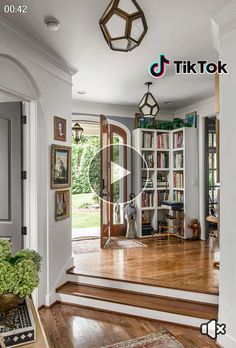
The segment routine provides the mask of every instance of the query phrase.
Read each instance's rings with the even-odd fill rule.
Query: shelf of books
[[[198,135],[196,128],[182,128],[170,131],[151,129],[137,129],[133,131],[133,145],[142,155],[144,160],[140,159],[140,163],[132,163],[133,171],[135,177],[132,181],[133,185],[132,189],[138,196],[136,203],[137,210],[136,225],[137,237],[142,238],[158,234],[159,226],[164,223],[169,212],[170,208],[161,203],[168,201],[180,202],[184,204],[184,239],[191,238],[191,229],[188,228],[188,224],[192,218],[198,218]]]

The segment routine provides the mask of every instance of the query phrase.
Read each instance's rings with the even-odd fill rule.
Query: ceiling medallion
[[[103,33],[105,39],[111,49],[116,51],[120,51],[127,52],[132,50],[139,46],[147,32],[148,28],[144,13],[138,4],[136,0],[112,0],[101,18],[99,24]]]
[[[153,96],[150,92],[149,89],[152,84],[152,82],[146,82],[145,85],[148,86],[148,91],[143,97],[140,103],[139,102],[139,107],[140,111],[144,118],[145,117],[150,117],[152,118],[156,116],[159,111],[159,106],[157,102]]]

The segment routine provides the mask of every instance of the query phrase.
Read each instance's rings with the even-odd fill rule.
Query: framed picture
[[[195,111],[185,115],[185,119],[184,120],[185,126],[190,127],[197,128],[198,124],[197,126],[197,112]]]
[[[66,130],[67,120],[62,118],[60,118],[56,116],[54,116],[54,140],[64,141],[65,143],[66,139]]]
[[[66,190],[62,191],[56,191],[55,196],[55,220],[58,221],[63,220],[69,218],[70,212],[70,192],[69,190]]]
[[[135,127],[138,128],[153,128],[154,126],[154,119],[152,118],[147,117],[143,117],[141,114],[137,113],[135,115]]]
[[[65,146],[56,145],[52,145],[51,148],[51,188],[54,189],[65,188],[69,188],[71,185],[71,147]]]

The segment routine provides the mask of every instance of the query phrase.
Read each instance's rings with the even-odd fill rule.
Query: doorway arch
[[[3,95],[8,96],[11,101],[21,101],[23,106],[23,113],[30,122],[28,121],[23,130],[23,170],[29,173],[27,180],[24,181],[23,188],[23,209],[24,211],[22,224],[26,227],[28,232],[23,241],[23,247],[33,249],[39,251],[45,261],[42,267],[42,277],[46,277],[46,268],[47,270],[46,259],[43,250],[39,250],[38,235],[38,173],[37,158],[38,146],[37,142],[38,136],[37,123],[40,117],[40,121],[45,131],[44,109],[40,90],[36,81],[28,69],[17,59],[12,55],[0,53],[0,62],[2,71],[0,85],[0,91]],[[39,286],[39,290],[34,292],[34,300],[37,307],[38,301],[38,293],[42,292],[42,294],[45,292],[44,285],[40,284]],[[42,184],[42,189],[46,189],[46,185]],[[46,145],[45,147],[45,154],[46,152]]]

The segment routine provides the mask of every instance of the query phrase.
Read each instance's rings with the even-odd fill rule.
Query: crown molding
[[[207,116],[215,114],[215,96],[200,100],[199,101],[185,106],[178,109],[174,112],[175,117],[180,115],[183,114],[190,112],[191,111],[189,110],[196,111],[202,115],[203,116]]]
[[[221,37],[228,33],[229,32],[236,29],[236,1],[232,0],[232,1],[213,15],[213,19],[219,27],[219,36]]]
[[[30,35],[8,20],[0,15],[0,32],[7,34],[10,37],[18,44],[24,47],[26,46],[34,50],[36,54],[41,56],[43,58],[48,61],[59,69],[68,74],[72,76],[78,72],[78,69],[73,66],[67,62],[60,56],[54,51],[45,45],[36,40]]]

